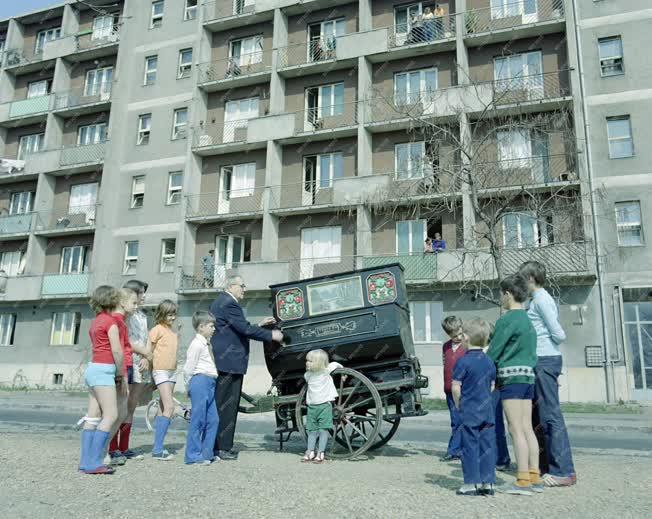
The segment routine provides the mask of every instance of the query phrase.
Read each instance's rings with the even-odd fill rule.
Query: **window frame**
[[[41,79],[37,80],[28,82],[27,87],[26,99],[30,99],[48,96],[51,94],[51,90],[53,79]],[[31,88],[36,85],[45,84],[45,94],[31,95],[30,92]]]
[[[174,273],[175,269],[176,257],[176,238],[166,238],[161,240],[161,247],[160,266],[159,273]],[[170,242],[174,242],[174,252],[170,253],[166,252],[166,247]]]
[[[35,40],[35,49],[34,53],[38,55],[42,53],[47,42],[53,41],[61,38],[61,34],[62,30],[61,26],[41,30],[37,32]],[[52,32],[56,37],[50,38],[46,36]],[[44,35],[42,42],[41,40],[41,35]]]
[[[166,200],[166,205],[177,205],[181,203],[181,199],[183,188],[183,171],[174,171],[168,173],[168,186]],[[172,186],[172,179],[174,175],[179,175],[181,181],[179,186]],[[178,201],[172,201],[173,197],[178,194]]]
[[[256,186],[256,175],[257,171],[256,162],[246,162],[237,164],[225,165],[220,168],[220,200],[225,202],[235,198],[251,197],[255,194]],[[234,176],[242,176],[245,187],[233,189],[233,180]]]
[[[145,185],[145,181],[146,175],[137,175],[132,177],[131,191],[130,204],[130,209],[140,209],[144,207]],[[142,184],[142,187],[137,189],[137,186]]]
[[[189,111],[188,107],[183,107],[181,108],[174,109],[173,114],[172,129],[172,133],[171,140],[182,140],[187,138],[187,133],[189,117]],[[181,112],[185,112],[186,119],[185,122],[181,123],[178,122],[178,117]]]
[[[606,117],[607,127],[608,155],[610,160],[624,159],[634,157],[635,153],[633,139],[633,131],[631,121],[631,117],[630,113],[625,115]],[[609,122],[612,121],[628,121],[629,137],[610,137]],[[611,146],[612,142],[623,142],[628,140],[630,143],[631,152],[629,155],[617,156],[612,156],[612,148]]]
[[[74,245],[62,247],[60,255],[60,262],[59,273],[63,275],[78,274],[86,273],[88,270],[88,255],[89,247],[82,245]],[[80,252],[76,264],[74,264],[74,254],[76,250]],[[66,265],[64,265],[65,256],[67,251],[69,251],[69,257]]]
[[[311,154],[303,157],[303,169],[304,189],[313,181],[315,190],[332,188],[334,181],[344,177],[344,154],[340,151],[334,151],[325,153]],[[314,179],[310,180],[307,177],[307,166],[311,159],[314,159],[315,164]],[[322,160],[328,157],[329,166],[328,171],[324,171]],[[339,163],[342,166],[340,171],[337,167]]]
[[[149,86],[155,84],[157,79],[158,65],[158,55],[153,55],[149,56],[145,56],[144,65],[143,86]],[[153,70],[148,68],[150,60],[155,60],[155,66]],[[148,79],[148,75],[153,75],[153,79],[151,81]]]
[[[150,143],[151,133],[152,113],[146,113],[138,115],[138,126],[137,145],[140,146],[148,145]],[[144,121],[149,121],[145,128]]]
[[[643,225],[642,210],[640,200],[624,200],[622,201],[618,201],[614,203],[615,218],[616,224],[616,234],[619,247],[639,247],[645,245],[645,241]],[[633,205],[635,204],[638,210],[638,223],[619,223],[619,215],[623,213],[619,210],[619,206],[625,206],[626,204]],[[621,230],[634,230],[639,229],[639,243],[632,244],[624,243],[621,239]]]
[[[95,123],[87,125],[82,125],[77,128],[77,146],[88,146],[97,144],[101,144],[107,141],[108,131],[108,125],[105,121],[101,123]],[[93,128],[91,142],[82,143],[82,135],[86,129],[90,135],[90,128]]]
[[[183,21],[189,21],[197,19],[197,15],[199,4],[199,0],[185,0],[184,5],[184,10]],[[194,6],[189,6],[190,1],[194,1]],[[191,11],[194,13],[191,18],[188,14]]]
[[[427,219],[414,219],[410,220],[397,220],[395,228],[395,249],[396,255],[411,255],[422,254],[424,250],[424,246],[428,231],[428,223]],[[399,251],[399,223],[408,225],[408,253]],[[423,225],[423,235],[418,239],[416,239],[415,235],[412,231],[415,224],[419,224]]]
[[[17,160],[25,160],[25,155],[28,154],[40,152],[43,148],[45,140],[45,136],[44,131],[43,133],[29,134],[20,136],[19,140],[19,144],[17,154]],[[35,137],[38,145],[35,149],[26,150],[25,148],[34,148],[32,141],[33,141]],[[25,146],[24,143],[29,143]]]
[[[192,77],[192,66],[193,52],[193,48],[187,48],[179,50],[178,62],[177,79],[186,79]],[[184,54],[190,52],[190,62],[185,64],[183,62]]]
[[[410,141],[408,142],[395,143],[394,148],[394,174],[395,180],[412,180],[426,177],[426,173],[429,173],[429,167],[426,160],[426,145],[425,141]],[[406,147],[407,151],[407,161],[408,169],[404,172],[407,176],[400,176],[399,161],[399,155],[398,151],[399,147]],[[421,164],[417,164],[415,165],[411,159],[412,155],[411,150],[415,145],[419,145],[421,153]],[[417,174],[408,174],[410,173],[414,173],[416,170]]]
[[[81,320],[81,312],[52,312],[52,319],[50,341],[50,346],[74,346],[78,344],[79,340],[79,331]],[[58,331],[61,333],[61,342],[54,342],[54,336],[56,328],[57,318],[60,314],[61,317],[61,325]],[[72,334],[72,341],[68,342],[62,341],[68,334]]]
[[[443,317],[443,303],[440,301],[413,301],[409,303],[410,313],[410,326],[414,344],[443,344],[444,341],[436,338],[436,332],[439,328],[440,324],[439,322],[432,322],[432,313],[431,306],[438,304],[442,306],[440,314],[441,313]],[[424,340],[417,340],[415,332],[415,317],[416,313],[413,306],[418,304],[426,306],[425,307],[424,317],[425,315],[424,328],[425,336]]]
[[[14,346],[15,332],[17,318],[17,314],[13,313],[0,313],[0,347],[7,347]]]
[[[0,269],[4,270],[8,277],[14,277],[22,273],[21,264],[23,260],[23,250],[8,250],[0,252]],[[15,258],[9,258],[10,255],[17,255],[18,262],[13,261]]]
[[[139,259],[139,240],[131,240],[129,241],[125,241],[124,255],[123,266],[123,275],[133,275],[136,273]],[[135,244],[136,250],[134,255],[129,253],[129,246]]]
[[[35,191],[18,191],[10,193],[9,208],[9,215],[13,215],[28,214],[34,212]],[[24,198],[27,198],[27,202],[25,202]],[[24,208],[28,208],[28,210],[24,210]],[[15,200],[19,200],[16,203]]]
[[[157,29],[162,27],[164,14],[165,4],[164,0],[152,0],[151,11],[149,29]],[[160,14],[156,14],[155,11],[157,5],[161,5],[162,7]]]
[[[598,38],[598,57],[600,69],[600,74],[602,78],[609,77],[619,76],[625,74],[624,61],[624,52],[621,35],[610,36]],[[620,46],[620,55],[607,56],[603,57],[602,54],[602,44],[611,42],[614,41],[618,41]],[[605,69],[617,67],[618,65],[621,71],[612,73],[605,73]],[[613,64],[607,64],[606,61],[613,61]],[[619,59],[620,63],[617,63]]]

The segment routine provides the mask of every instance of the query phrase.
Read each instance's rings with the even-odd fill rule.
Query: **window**
[[[395,32],[397,45],[404,45],[408,40],[408,35],[410,34],[412,27],[412,22],[414,18],[422,14],[422,6],[421,2],[410,5],[403,6],[395,8]]]
[[[341,152],[330,153],[304,157],[304,189],[314,191],[315,188],[328,188],[332,187],[333,181],[335,179],[343,177],[343,156]]]
[[[78,214],[84,215],[85,219],[85,224],[90,225],[94,224],[97,200],[97,196],[99,184],[96,182],[80,184],[71,186],[68,211],[69,215]]]
[[[87,272],[88,268],[88,247],[83,246],[62,247],[60,266],[60,274],[77,274]]]
[[[131,205],[130,203],[131,208],[142,208],[144,204],[145,184],[145,175],[133,177],[132,184]]]
[[[396,252],[400,255],[407,255],[417,253],[423,253],[424,249],[424,243],[426,238],[427,224],[426,220],[409,220],[405,221],[396,221]]]
[[[90,125],[82,126],[78,127],[77,145],[81,146],[104,143],[107,138],[107,123],[99,123]]]
[[[425,170],[425,141],[423,141],[395,144],[395,170],[396,178],[400,180],[406,179],[419,178],[424,176]]]
[[[173,120],[172,137],[173,140],[181,139],[185,139],[187,134],[188,114],[188,108],[181,108],[174,110]]]
[[[237,15],[242,14],[249,12],[253,12],[255,7],[255,0],[233,0],[233,14]],[[226,1],[232,1],[228,0]]]
[[[498,93],[509,91],[520,90],[527,92],[529,99],[538,99],[542,97],[544,93],[543,76],[543,66],[542,55],[540,51],[532,51],[534,52],[521,53],[494,59],[494,79],[496,82],[496,89]]]
[[[182,172],[170,172],[169,175],[168,188],[167,195],[167,199],[166,203],[169,205],[179,204],[181,200],[183,175]]]
[[[53,376],[53,385],[62,385],[63,383],[63,374],[61,373],[54,373]]]
[[[34,191],[25,191],[21,192],[16,192],[12,193],[10,199],[10,203],[9,214],[12,215],[20,214],[24,214],[32,212],[35,193]]]
[[[394,101],[395,105],[400,106],[408,104],[413,104],[419,101],[430,100],[434,91],[437,89],[437,68],[431,68],[422,70],[400,73],[394,75]]]
[[[84,93],[85,96],[99,96],[101,100],[108,100],[110,96],[112,84],[113,72],[113,67],[104,67],[87,71],[85,80]]]
[[[308,29],[308,54],[307,59],[312,62],[335,58],[336,42],[336,37],[345,34],[345,19],[339,19],[337,20],[328,20],[310,25]]]
[[[138,132],[137,145],[144,145],[149,144],[150,137],[151,119],[151,114],[144,114],[139,116]]]
[[[613,117],[607,118],[607,127],[609,151],[609,158],[614,159],[630,157],[634,155],[630,116],[625,116]]]
[[[415,343],[440,343],[444,341],[440,324],[443,318],[443,303],[435,301],[416,301],[410,303],[410,319],[413,339]]]
[[[35,53],[38,54],[42,53],[45,42],[52,41],[61,37],[61,27],[57,27],[37,32],[36,40]]]
[[[162,27],[163,22],[164,4],[164,0],[157,0],[152,3],[151,15],[150,28],[158,28]]]
[[[231,199],[252,196],[255,188],[256,163],[246,163],[222,167],[221,178],[220,200],[225,202]]]
[[[15,326],[16,318],[16,314],[0,314],[0,346],[9,346],[13,345]]]
[[[301,279],[313,277],[315,265],[330,263],[339,263],[341,255],[341,227],[337,226],[327,227],[302,229],[301,234]]]
[[[22,253],[19,249],[18,251],[5,251],[0,254],[0,270],[2,270],[9,276],[15,276],[22,270],[21,267]]]
[[[230,58],[227,70],[227,77],[236,76],[241,73],[240,68],[250,66],[254,64],[261,63],[263,58],[263,40],[262,36],[255,36],[232,41],[231,40],[229,48],[229,56]]]
[[[155,83],[157,74],[157,70],[158,56],[150,56],[145,58],[144,77],[144,85],[151,85]]]
[[[548,244],[551,239],[551,219],[537,220],[534,215],[528,212],[513,212],[507,214],[502,218],[503,238],[503,246],[507,248],[530,248]]]
[[[44,145],[44,133],[40,133],[38,134],[26,135],[20,137],[18,153],[17,160],[24,160],[28,154],[37,152],[41,151]]]
[[[343,114],[344,110],[344,88],[343,83],[310,88],[306,89],[306,121],[309,126],[307,130],[322,128],[324,118]]]
[[[234,101],[227,101],[225,105],[225,112],[223,138],[224,143],[241,141],[246,139],[246,135],[245,131],[248,126],[248,119],[258,117],[259,113],[259,97],[253,97]]]
[[[614,36],[616,37],[600,38],[598,41],[601,76],[606,77],[624,74],[624,67],[622,41],[620,36]]]
[[[618,236],[618,244],[621,246],[637,246],[643,244],[642,224],[640,202],[638,201],[627,201],[615,203],[616,221]]]
[[[197,15],[197,8],[198,0],[185,0],[184,15],[184,21],[192,20],[196,19]]]
[[[179,57],[178,72],[177,79],[186,78],[191,77],[192,61],[192,49],[184,49],[179,52]]]
[[[125,243],[125,251],[123,271],[123,275],[132,275],[136,273],[136,270],[138,261],[138,257],[139,241],[129,241]]]
[[[27,97],[28,99],[48,95],[51,91],[52,80],[51,79],[29,82],[28,84]]]
[[[106,39],[114,39],[117,35],[117,31],[114,30],[114,17],[110,14],[95,17],[93,21],[91,40]]]
[[[160,272],[163,273],[169,273],[174,272],[175,266],[176,244],[176,239],[162,239],[161,255]]]
[[[50,345],[75,345],[78,343],[80,322],[81,322],[81,314],[76,312],[58,312],[53,314]]]
[[[232,268],[234,264],[250,261],[250,238],[236,235],[216,236],[216,264],[225,266],[228,268]]]

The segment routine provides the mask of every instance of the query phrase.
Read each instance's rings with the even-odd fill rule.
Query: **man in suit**
[[[216,387],[215,396],[219,418],[219,427],[213,454],[224,460],[237,460],[237,453],[232,450],[243,379],[247,369],[250,349],[250,339],[266,342],[274,341],[281,342],[284,336],[280,331],[261,328],[275,323],[274,318],[266,318],[257,326],[250,324],[246,319],[240,304],[244,297],[246,287],[241,277],[236,274],[227,278],[224,292],[220,293],[210,306],[210,311],[216,320],[215,326],[216,330],[211,339],[212,349],[219,376]]]

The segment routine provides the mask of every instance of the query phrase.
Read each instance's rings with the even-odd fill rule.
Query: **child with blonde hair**
[[[177,316],[177,306],[172,300],[164,300],[158,306],[155,313],[155,320],[156,324],[149,333],[149,347],[152,352],[152,377],[159,392],[159,410],[154,422],[155,435],[152,453],[152,457],[159,460],[171,460],[174,456],[163,448],[165,437],[173,416],[175,406],[173,396],[176,381],[178,336],[172,328]]]
[[[308,386],[306,395],[307,411],[306,429],[308,433],[307,449],[301,462],[311,462],[320,463],[324,461],[329,432],[333,427],[333,416],[332,403],[338,396],[331,374],[334,370],[344,367],[335,361],[330,363],[327,353],[321,349],[309,351],[306,357],[306,372],[304,377]],[[315,454],[315,448],[318,439],[318,450]]]

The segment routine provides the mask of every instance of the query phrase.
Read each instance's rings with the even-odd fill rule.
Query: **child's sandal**
[[[319,464],[324,462],[325,461],[325,457],[324,452],[319,452],[315,458],[313,459],[313,463],[315,463]]]
[[[309,451],[311,452],[306,452],[304,456],[301,461],[302,462],[304,463],[313,461],[316,457],[314,451]]]

